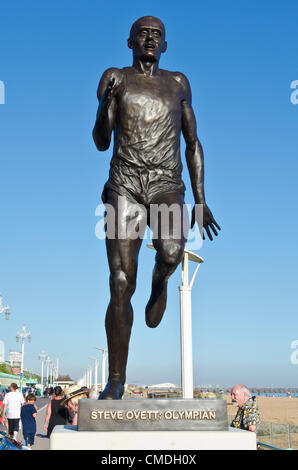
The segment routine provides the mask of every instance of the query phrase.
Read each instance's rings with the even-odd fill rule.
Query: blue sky
[[[9,323],[0,316],[0,338],[5,341],[6,351],[16,348],[15,335],[25,322],[32,333],[32,342],[25,347],[25,365],[39,372],[38,353],[44,348],[52,359],[60,358],[61,371],[78,378],[91,363],[90,356],[94,356],[93,346],[106,347],[104,317],[109,298],[108,271],[104,242],[95,238],[96,210],[108,174],[111,151],[98,153],[90,136],[96,112],[96,87],[105,68],[131,65],[131,52],[125,44],[132,21],[147,14],[160,17],[166,25],[168,49],[161,59],[160,67],[184,72],[190,80],[199,134],[205,153],[207,201],[223,231],[214,242],[205,241],[199,253],[205,260],[193,288],[194,383],[228,386],[241,382],[251,385],[298,386],[298,366],[290,363],[291,341],[298,339],[297,292],[297,245],[298,225],[296,215],[297,188],[298,106],[290,103],[291,82],[298,79],[297,19],[298,5],[296,1],[212,1],[190,0],[152,1],[149,8],[133,0],[126,7],[124,2],[83,1],[41,2],[6,1],[1,7],[0,53],[0,78],[5,84],[5,104],[0,106],[0,291],[11,307],[12,315]],[[179,296],[180,268],[170,279],[167,312],[158,330],[147,329],[144,319],[144,309],[149,296],[154,255],[144,244],[140,254],[137,290],[133,298],[135,315],[127,373],[128,383],[148,384],[168,381],[180,384]],[[186,203],[193,202],[185,164]]]

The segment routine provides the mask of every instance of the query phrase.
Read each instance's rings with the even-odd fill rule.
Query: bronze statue
[[[142,215],[151,228],[152,222],[149,215],[150,204],[177,204],[183,208],[185,187],[181,177],[182,167],[180,152],[180,136],[182,131],[186,144],[186,157],[195,203],[203,205],[203,226],[212,241],[211,229],[216,236],[220,229],[205,201],[204,186],[204,158],[202,148],[197,136],[195,116],[191,104],[191,90],[187,78],[181,72],[171,72],[159,68],[160,55],[166,51],[165,28],[160,20],[149,15],[137,20],[131,28],[128,46],[133,52],[133,65],[122,69],[112,68],[105,71],[100,81],[97,92],[99,103],[96,121],[93,131],[93,138],[98,150],[103,151],[109,148],[112,131],[114,131],[114,147],[109,176],[102,195],[103,203],[112,205],[117,214],[116,227],[126,226],[128,222],[136,224],[140,221],[128,215],[130,204],[142,204],[148,212]],[[133,318],[131,298],[135,290],[138,259],[142,238],[119,239],[116,234],[114,238],[106,236],[107,253],[110,271],[110,285],[111,297],[105,319],[109,357],[109,376],[107,385],[100,395],[99,399],[121,399],[124,389],[129,342]],[[182,259],[186,240],[182,233],[177,239],[172,222],[168,239],[158,236],[152,241],[157,252],[153,274],[151,295],[146,308],[146,324],[154,329],[160,323],[166,307],[168,279]],[[125,202],[119,212],[119,194]],[[196,221],[196,213],[193,209],[191,227]]]

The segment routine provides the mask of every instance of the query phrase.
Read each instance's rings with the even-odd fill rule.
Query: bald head
[[[158,63],[160,59],[160,55],[166,51],[167,47],[167,43],[165,40],[165,28],[163,23],[158,18],[151,16],[145,16],[135,21],[130,31],[130,36],[127,42],[129,48],[133,50],[134,64],[137,62],[150,63]]]
[[[160,29],[160,30],[162,34],[162,39],[164,42],[165,36],[165,27],[162,21],[159,19],[153,16],[143,16],[134,22],[131,28],[130,33],[130,38],[133,39],[141,27],[154,27]]]

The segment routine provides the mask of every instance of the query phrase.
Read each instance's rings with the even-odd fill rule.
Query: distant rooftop
[[[176,388],[178,387],[174,384],[170,383],[162,383],[161,384],[149,385],[148,388],[153,389],[151,388],[161,389],[165,389]]]

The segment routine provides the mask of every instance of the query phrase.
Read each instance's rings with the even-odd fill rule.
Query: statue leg
[[[131,239],[128,231],[140,223],[140,215],[132,214],[128,216],[128,212],[132,205],[130,201],[122,199],[120,208],[118,201],[118,194],[108,189],[106,202],[113,206],[115,210],[115,239],[106,237],[106,244],[110,273],[110,292],[111,296],[109,305],[107,310],[105,324],[107,337],[109,358],[109,375],[108,382],[104,390],[100,395],[99,399],[120,399],[123,395],[126,376],[126,368],[131,330],[133,321],[133,312],[131,304],[131,298],[135,290],[136,284],[137,266],[138,256],[142,241],[142,238]],[[118,232],[119,226],[123,230],[124,226],[129,223],[130,229],[127,230],[127,238],[119,239]],[[145,222],[147,216],[144,214]]]
[[[154,201],[155,204],[164,204],[169,207],[174,203],[177,211],[176,215],[168,218],[168,228],[166,235],[162,228],[163,221],[161,215],[159,214],[158,224],[157,228],[151,230],[156,233],[153,239],[153,244],[156,250],[155,266],[153,272],[151,295],[145,310],[147,326],[153,328],[157,327],[161,321],[166,308],[167,298],[167,283],[170,276],[176,269],[183,257],[183,253],[186,240],[183,233],[183,224],[188,224],[188,215],[183,212],[184,196],[178,193],[169,193],[161,196],[159,199]],[[151,220],[150,226],[154,225]],[[184,220],[186,216],[187,220]]]

